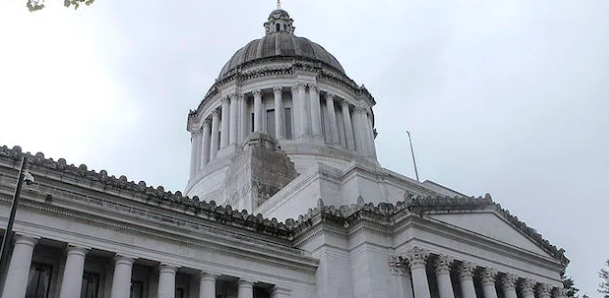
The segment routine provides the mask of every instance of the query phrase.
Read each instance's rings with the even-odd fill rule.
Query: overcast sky
[[[296,33],[320,44],[336,56],[352,79],[365,85],[376,99],[377,149],[381,165],[414,178],[405,130],[412,130],[420,176],[474,196],[492,193],[493,198],[567,252],[571,262],[568,270],[584,293],[597,297],[598,271],[609,256],[609,176],[609,0],[366,0],[325,0],[285,1],[283,5],[295,20]],[[47,0],[47,9],[29,14],[23,0],[0,0],[0,145],[21,145],[25,151],[44,152],[47,157],[66,158],[68,162],[140,181],[174,191],[183,190],[188,178],[190,142],[186,127],[187,111],[196,107],[228,59],[240,47],[264,34],[262,24],[275,6],[274,0],[197,1],[119,0],[96,0],[93,6],[76,10],[63,8],[61,0]]]

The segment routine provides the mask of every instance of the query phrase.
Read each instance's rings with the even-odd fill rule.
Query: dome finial
[[[281,1],[279,0],[277,0],[277,9],[282,9],[281,6]]]

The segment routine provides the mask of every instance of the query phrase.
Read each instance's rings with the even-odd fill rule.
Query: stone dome
[[[297,36],[293,34],[294,28],[292,24],[293,21],[285,10],[279,9],[272,11],[268,20],[265,24],[267,35],[261,38],[253,40],[236,52],[225,65],[220,72],[219,79],[225,77],[228,73],[242,65],[253,61],[275,57],[291,57],[320,62],[337,70],[344,74],[346,73],[343,68],[336,58],[320,45],[306,38]]]

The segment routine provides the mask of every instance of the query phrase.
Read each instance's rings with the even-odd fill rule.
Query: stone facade
[[[28,170],[37,182],[24,186],[14,228],[16,233],[7,270],[1,273],[2,298],[255,298],[518,298],[565,298],[560,275],[569,261],[559,249],[487,196],[470,197],[428,180],[421,183],[381,167],[376,159],[374,116],[372,109],[376,101],[365,88],[348,78],[339,62],[319,45],[294,35],[293,20],[281,9],[273,11],[264,25],[266,37],[250,42],[229,61],[197,109],[190,112],[187,125],[192,141],[190,177],[185,193],[174,193],[99,171],[47,158],[42,154],[23,153],[20,148],[0,147],[0,224],[5,227],[21,157],[29,155]]]

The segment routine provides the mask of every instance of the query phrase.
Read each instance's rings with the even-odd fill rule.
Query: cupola
[[[285,32],[293,34],[295,28],[293,25],[293,18],[292,20],[286,10],[282,10],[280,1],[277,1],[277,9],[271,12],[268,18],[268,21],[264,23],[265,30],[267,35],[275,33],[280,33]]]

